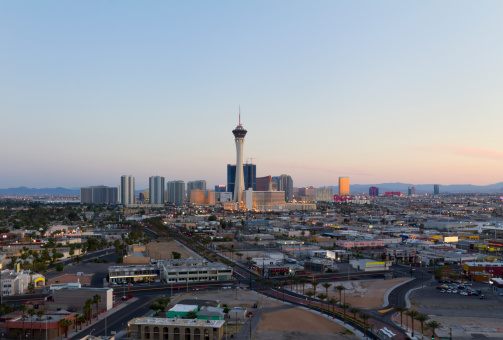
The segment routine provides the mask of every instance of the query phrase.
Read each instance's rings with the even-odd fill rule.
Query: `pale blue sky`
[[[503,81],[503,1],[130,1],[45,1],[0,1],[0,145],[0,187],[28,186],[33,187],[63,186],[68,187],[99,184],[118,185],[121,174],[134,174],[138,188],[146,187],[151,174],[182,180],[206,179],[209,186],[226,183],[226,163],[235,163],[235,148],[231,131],[236,126],[238,109],[241,104],[243,125],[248,131],[244,149],[245,158],[256,158],[258,176],[290,173],[296,186],[336,185],[338,176],[349,176],[354,184],[393,182],[457,184],[488,184],[503,181],[502,105]]]

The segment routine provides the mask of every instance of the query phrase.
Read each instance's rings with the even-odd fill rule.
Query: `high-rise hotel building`
[[[169,181],[167,184],[167,201],[168,203],[179,204],[183,204],[185,200],[185,182],[181,180],[177,180],[173,181]]]
[[[191,181],[187,182],[187,201],[191,202],[190,201],[190,192],[193,190],[201,190],[204,192],[206,192],[206,181],[204,180],[194,180],[196,181]]]
[[[118,200],[118,191],[117,187],[109,187],[102,185],[98,186],[82,187],[81,190],[81,203],[86,204],[116,204]]]
[[[284,174],[283,174],[279,176],[273,176],[271,181],[277,184],[277,191],[284,191],[285,193],[285,201],[289,203],[293,201],[293,181],[291,176]]]
[[[165,189],[165,178],[160,176],[151,176],[149,179],[149,204],[153,204],[157,205],[164,204],[165,200],[164,187]]]
[[[349,177],[339,177],[339,196],[349,196],[350,194],[350,188]]]
[[[120,195],[120,200],[123,205],[127,206],[133,204],[135,204],[135,180],[134,176],[127,175],[123,175],[121,178]]]

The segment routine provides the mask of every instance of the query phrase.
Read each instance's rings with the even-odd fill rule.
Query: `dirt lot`
[[[332,286],[328,289],[329,297],[328,299],[333,298],[339,299],[339,293],[334,287],[341,284],[346,288],[342,293],[342,297],[343,301],[345,296],[345,301],[353,306],[369,309],[372,308],[378,308],[382,306],[384,302],[384,296],[387,290],[396,285],[407,280],[406,278],[398,278],[400,279],[386,280],[370,280],[348,281],[337,281],[331,282]],[[321,284],[317,286],[316,292],[317,294],[322,293],[326,294],[326,290]],[[306,284],[305,291],[313,288],[310,284]],[[299,293],[302,293],[302,287],[299,287]]]
[[[155,242],[155,241],[146,245],[147,252],[151,258],[156,259],[172,259],[172,252],[176,252],[180,253],[182,258],[186,258],[190,257],[195,258],[201,258],[197,254],[188,249],[184,247],[179,243],[175,241],[165,242]]]
[[[357,336],[340,334],[347,329],[342,326],[326,318],[314,313],[298,308],[287,308],[265,313],[264,319],[260,322],[258,331],[256,335],[257,339],[340,339],[358,339]]]
[[[258,329],[253,338],[264,340],[275,340],[279,339],[298,340],[358,339],[353,335],[340,334],[346,329],[334,322],[317,314],[277,302],[270,299],[263,299],[264,318],[260,321]],[[253,304],[262,300],[260,296],[252,292],[241,290],[238,291],[237,300],[235,290],[222,290],[217,291],[212,290],[184,293],[179,295],[172,300],[170,307],[182,299],[191,299],[195,298],[200,299],[219,300],[222,306],[224,303],[230,307],[241,306],[256,312],[261,310],[260,305],[258,309],[253,309]],[[229,334],[235,334],[235,324],[229,324],[228,331]],[[238,325],[238,332],[243,325]]]

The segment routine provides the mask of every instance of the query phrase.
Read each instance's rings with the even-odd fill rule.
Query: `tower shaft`
[[[235,181],[234,198],[234,202],[241,204],[242,200],[242,194],[244,190],[244,184],[243,161],[243,154],[244,138],[235,138],[236,150],[236,170]]]

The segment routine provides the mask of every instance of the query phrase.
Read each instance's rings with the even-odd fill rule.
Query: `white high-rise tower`
[[[232,131],[235,137],[236,151],[236,157],[237,155],[236,164],[235,186],[234,193],[234,202],[237,202],[239,206],[241,205],[244,188],[243,158],[243,154],[244,138],[247,132],[241,124],[239,114],[239,125]]]

